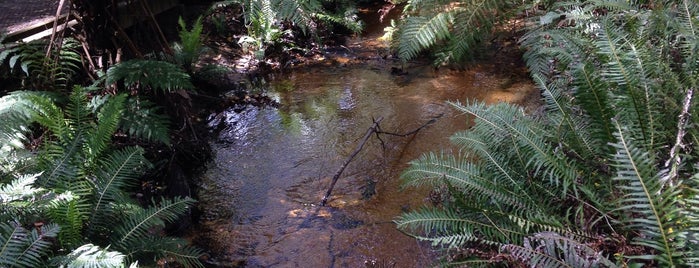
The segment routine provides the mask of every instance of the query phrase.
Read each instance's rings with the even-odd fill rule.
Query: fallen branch
[[[326,193],[321,202],[321,206],[325,206],[330,195],[336,183],[344,170],[351,161],[361,150],[371,135],[379,129],[379,124],[383,119],[383,117],[379,117],[379,118],[375,120],[372,126],[368,129],[359,145],[357,147],[353,152],[345,161],[340,168],[334,175],[330,186]]]
[[[676,182],[681,164],[681,154],[679,151],[684,149],[687,147],[683,142],[690,115],[689,110],[691,106],[694,90],[693,88],[688,88],[683,104],[682,110],[678,118],[677,128],[678,130],[674,146],[671,148],[669,157],[665,163],[665,168],[669,169],[667,175],[661,179],[663,186],[667,184],[674,185]]]
[[[416,134],[418,132],[422,129],[436,122],[436,120],[442,116],[442,113],[427,122],[418,128],[412,131],[402,134],[387,132],[382,131],[379,124],[383,119],[383,117],[379,117],[378,119],[374,120],[373,124],[367,131],[361,141],[350,156],[347,158],[335,174],[332,179],[331,185],[327,191],[321,202],[321,206],[325,206],[329,198],[336,183],[339,179],[345,169],[348,165],[353,159],[361,150],[372,134],[376,134],[383,147],[384,143],[381,139],[379,135],[384,134],[403,137]]]

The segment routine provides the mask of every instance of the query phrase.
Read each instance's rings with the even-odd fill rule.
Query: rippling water
[[[469,119],[448,106],[444,101],[477,99],[489,102],[505,101],[522,102],[535,90],[527,83],[512,83],[505,77],[473,68],[469,71],[435,74],[431,69],[411,70],[409,76],[392,76],[387,70],[327,67],[295,72],[289,76],[271,81],[267,94],[280,103],[279,107],[229,109],[216,116],[223,126],[213,144],[215,159],[202,179],[200,202],[203,212],[200,235],[217,257],[214,261],[223,266],[268,267],[364,267],[371,261],[391,267],[427,267],[436,259],[432,249],[397,231],[391,221],[403,211],[428,205],[429,189],[400,189],[400,173],[409,161],[428,151],[450,150],[448,136],[468,127]],[[374,118],[384,117],[381,127],[384,131],[405,133],[442,114],[437,122],[413,136],[401,137],[382,135],[380,140],[373,136],[363,150],[347,167],[335,188],[326,208],[317,206],[328,187],[332,177],[355,148]]]

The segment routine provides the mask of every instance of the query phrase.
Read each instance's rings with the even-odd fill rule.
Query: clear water
[[[400,174],[410,161],[429,151],[452,150],[447,138],[455,132],[467,128],[470,120],[447,105],[446,101],[480,100],[491,103],[501,101],[526,103],[536,90],[529,83],[512,83],[506,75],[493,73],[491,68],[474,67],[467,71],[436,73],[429,67],[409,70],[409,76],[395,76],[383,68],[328,67],[296,71],[286,77],[271,81],[268,95],[280,103],[279,107],[228,109],[212,118],[211,124],[224,126],[213,143],[215,159],[202,179],[200,206],[204,212],[198,232],[200,237],[217,256],[215,261],[223,266],[266,267],[375,267],[411,267],[427,267],[435,261],[433,249],[398,231],[392,221],[404,211],[430,205],[429,196],[431,189],[401,188]],[[335,187],[326,207],[318,206],[334,175],[356,147],[375,118],[382,117],[381,130],[399,133],[409,132],[434,117],[440,116],[436,123],[409,137],[381,136],[381,140],[372,136],[361,152],[349,165]]]

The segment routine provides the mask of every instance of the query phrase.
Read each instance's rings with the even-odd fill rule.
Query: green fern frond
[[[453,18],[451,13],[440,13],[433,17],[409,17],[401,28],[400,32],[400,36],[398,40],[399,44],[397,51],[400,58],[404,60],[408,60],[417,56],[420,51],[433,45],[437,42],[448,38],[451,34],[449,28],[453,22]]]
[[[143,210],[132,215],[120,225],[115,227],[115,233],[112,240],[118,248],[128,249],[130,244],[138,244],[139,240],[149,236],[150,229],[158,226],[162,227],[166,222],[173,222],[187,211],[195,201],[189,197],[183,198],[178,197],[172,200],[162,199],[159,204],[154,204],[149,208]]]
[[[270,2],[275,10],[276,17],[281,21],[288,21],[301,28],[304,33],[306,33],[310,30],[313,30],[314,23],[312,21],[313,17],[322,10],[322,2],[315,0],[300,1],[296,0],[275,0]]]
[[[187,25],[182,17],[179,18],[178,23],[180,27],[179,34],[181,44],[175,44],[173,49],[174,53],[174,59],[179,65],[184,67],[185,71],[191,73],[193,68],[199,57],[205,49],[203,42],[203,17],[201,16],[194,21],[190,30],[187,29]]]
[[[95,227],[109,227],[109,222],[95,222],[100,219],[109,219],[108,215],[114,213],[108,206],[118,201],[122,201],[126,199],[125,194],[127,187],[132,187],[137,184],[137,180],[143,173],[143,168],[149,164],[143,155],[144,153],[143,149],[139,147],[127,147],[114,152],[102,158],[99,162],[94,182],[94,189],[92,213],[89,220]]]
[[[41,173],[34,174],[22,175],[8,183],[0,187],[0,204],[6,204],[17,201],[23,200],[28,197],[32,197],[42,193],[47,190],[40,188],[35,188],[33,185]]]
[[[119,252],[115,251],[109,251],[108,247],[104,249],[96,245],[90,244],[85,244],[75,249],[62,260],[61,261],[61,267],[72,268],[120,268],[125,267],[125,262],[126,256]]]
[[[494,222],[486,222],[474,219],[456,211],[447,209],[444,210],[438,209],[423,208],[423,209],[403,214],[394,221],[398,228],[409,233],[418,239],[432,242],[433,246],[444,245],[454,249],[463,246],[466,242],[477,241],[484,243],[484,244],[497,245],[505,241],[512,241],[525,235],[521,230],[515,229],[510,229],[509,226],[499,226]]]
[[[458,103],[449,103],[458,110],[475,117],[475,125],[471,131],[478,131],[480,135],[496,137],[506,135],[512,139],[512,146],[517,147],[520,152],[527,155],[519,158],[525,159],[525,166],[545,178],[553,185],[561,188],[561,196],[565,195],[569,187],[577,177],[578,169],[575,164],[554,151],[551,145],[547,143],[545,139],[547,135],[540,129],[538,129],[532,119],[525,117],[522,108],[509,104],[498,104],[489,107],[482,103],[473,103],[465,106]]]
[[[161,109],[152,102],[147,100],[133,97],[126,100],[126,111],[123,115],[122,119],[120,123],[119,129],[131,137],[144,139],[150,141],[157,141],[169,145],[170,143],[170,137],[169,133],[170,127],[170,121],[168,117],[163,115]]]
[[[569,267],[573,268],[600,267],[617,267],[615,264],[603,256],[601,252],[596,251],[578,240],[573,238],[562,236],[556,233],[543,232],[538,233],[526,238],[522,246],[511,244],[503,245],[502,249],[509,253],[516,260],[530,267]]]
[[[43,257],[47,256],[52,245],[50,238],[55,238],[59,230],[58,225],[52,224],[47,224],[41,227],[41,232],[34,230],[29,231],[20,226],[15,224],[2,222],[0,225],[0,266],[15,267],[40,267],[44,261]]]
[[[408,60],[417,56],[419,52],[437,46],[445,47],[443,49],[437,49],[440,59],[456,62],[461,60],[472,52],[472,47],[489,35],[494,25],[505,17],[512,5],[508,0],[464,0],[453,2],[415,0],[408,2],[406,9],[410,15],[405,19],[400,27],[397,50],[399,57],[403,60]]]
[[[130,60],[118,64],[108,69],[106,75],[106,84],[113,84],[122,81],[126,87],[130,88],[134,87],[149,88],[153,90],[158,90],[166,92],[170,92],[179,89],[193,89],[194,87],[191,83],[189,75],[182,69],[178,66],[168,62],[151,60]]]
[[[84,224],[87,218],[89,211],[89,204],[84,201],[86,200],[75,199],[60,203],[60,206],[54,206],[53,208],[49,209],[47,213],[52,222],[58,224],[62,227],[58,235],[59,240],[62,246],[69,248],[82,244],[84,239],[85,239],[83,235]]]
[[[616,141],[612,120],[614,113],[609,95],[608,85],[595,74],[591,65],[582,65],[575,71],[575,77],[579,78],[572,82],[578,87],[576,87],[575,94],[576,102],[586,114],[589,119],[588,121],[590,134],[597,143],[595,147],[598,155],[611,153],[605,145]]]
[[[100,107],[96,114],[96,125],[89,135],[85,145],[87,152],[86,154],[94,158],[99,157],[111,144],[112,137],[116,131],[122,119],[124,111],[124,105],[126,98],[126,94],[119,94],[110,97],[106,103]],[[86,101],[79,104],[83,107],[87,108]]]
[[[422,155],[418,160],[412,161],[410,166],[400,175],[406,186],[414,186],[429,185],[436,186],[443,185],[445,179],[453,186],[458,188],[467,193],[471,193],[488,197],[508,205],[521,209],[532,208],[532,204],[526,203],[527,199],[519,197],[519,192],[514,192],[495,184],[497,183],[492,177],[484,176],[482,171],[475,165],[466,160],[459,160],[455,157],[446,155],[438,156],[432,153]]]
[[[199,259],[203,253],[201,249],[194,247],[188,245],[188,241],[178,238],[154,236],[144,237],[138,244],[130,245],[129,251],[133,255],[137,256],[146,253],[156,256],[156,258],[165,260],[169,263],[173,263],[185,267],[204,267]]]
[[[675,221],[681,224],[678,227],[676,239],[676,245],[682,245],[680,249],[683,254],[681,261],[684,266],[693,267],[699,266],[699,173],[698,173],[684,181],[683,186],[685,198],[679,199],[678,206],[685,208],[684,210],[680,211],[681,216],[680,220]]]
[[[569,92],[565,92],[556,85],[556,82],[547,85],[545,78],[536,74],[531,76],[540,89],[549,115],[547,118],[550,122],[550,126],[557,132],[552,136],[556,137],[558,143],[565,144],[568,150],[580,155],[591,156],[603,156],[605,152],[600,152],[598,148],[603,147],[606,143],[599,144],[597,140],[593,140],[586,131],[581,131],[581,129],[586,129],[590,123],[582,120],[575,114],[573,105],[570,101],[571,97]]]
[[[617,174],[613,181],[619,182],[619,189],[623,191],[624,195],[620,201],[619,211],[633,214],[628,215],[626,221],[630,227],[639,231],[642,235],[636,237],[635,243],[655,249],[658,253],[652,256],[633,256],[640,258],[652,257],[665,265],[675,266],[677,256],[673,242],[670,221],[677,216],[677,209],[672,207],[673,203],[668,200],[677,200],[679,192],[669,189],[662,189],[662,185],[652,162],[644,151],[634,146],[617,122],[617,135],[619,142],[611,144],[616,150],[613,161]]]

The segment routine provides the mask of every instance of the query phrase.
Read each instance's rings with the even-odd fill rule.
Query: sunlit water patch
[[[212,145],[216,156],[202,180],[200,203],[203,213],[199,230],[201,238],[215,255],[214,262],[222,266],[269,267],[364,267],[366,262],[393,264],[397,267],[424,267],[433,262],[435,256],[430,249],[396,230],[392,220],[402,212],[430,204],[428,197],[430,189],[400,189],[399,175],[409,161],[428,151],[450,150],[448,137],[455,132],[467,128],[469,120],[447,105],[444,101],[476,99],[492,102],[503,101],[522,102],[535,91],[530,84],[515,83],[502,88],[505,78],[475,70],[436,75],[430,70],[412,72],[409,77],[397,77],[384,70],[326,68],[294,73],[287,77],[271,82],[268,95],[279,102],[279,107],[234,107],[212,116],[211,124],[221,126]],[[438,116],[436,123],[409,137],[381,136],[381,140],[372,137],[361,152],[349,165],[335,187],[327,207],[318,206],[335,173],[356,147],[374,118],[383,117],[381,128],[385,131],[405,133]]]

